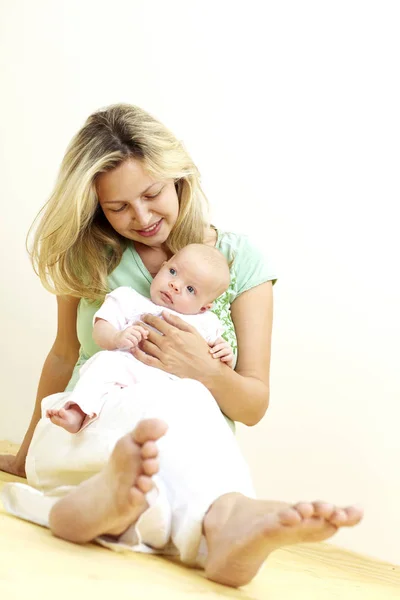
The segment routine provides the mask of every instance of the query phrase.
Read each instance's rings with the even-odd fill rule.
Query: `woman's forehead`
[[[141,163],[136,159],[129,159],[114,168],[99,175],[96,180],[96,188],[99,198],[103,201],[110,201],[125,200],[142,195],[151,189],[151,187],[158,183],[156,179],[148,174]]]

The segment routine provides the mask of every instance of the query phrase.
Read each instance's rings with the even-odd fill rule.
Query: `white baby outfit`
[[[144,364],[138,360],[127,350],[100,351],[93,356],[81,367],[79,379],[64,408],[76,403],[88,416],[84,423],[84,428],[98,416],[104,404],[107,392],[114,386],[124,387],[146,381],[164,381],[168,379],[177,379],[177,377],[162,370]],[[104,319],[113,325],[119,332],[140,321],[145,313],[161,317],[163,310],[176,315],[190,325],[194,326],[207,342],[212,343],[223,334],[223,328],[217,316],[210,311],[193,315],[184,315],[157,305],[131,288],[127,287],[120,287],[106,296],[104,303],[94,316],[93,323],[98,319]]]

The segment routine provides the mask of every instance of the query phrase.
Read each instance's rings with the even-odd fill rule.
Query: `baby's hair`
[[[213,300],[217,298],[228,289],[230,282],[230,267],[226,258],[217,248],[204,244],[193,243],[186,246],[179,252],[182,254],[189,252],[195,253],[197,261],[199,257],[207,263],[210,273],[215,281],[214,296]]]

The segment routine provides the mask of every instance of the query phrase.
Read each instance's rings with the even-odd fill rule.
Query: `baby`
[[[190,244],[175,254],[171,259],[164,263],[152,282],[150,289],[151,301],[128,287],[121,287],[108,294],[103,304],[94,317],[93,338],[97,345],[106,350],[96,354],[87,361],[80,370],[80,377],[68,401],[62,408],[48,410],[46,414],[54,424],[62,427],[71,433],[76,433],[98,416],[105,401],[107,392],[115,385],[122,387],[151,379],[176,377],[159,369],[145,365],[136,359],[131,352],[139,343],[147,338],[149,332],[138,322],[145,313],[161,316],[164,309],[176,314],[199,331],[210,345],[211,353],[232,368],[234,359],[231,347],[221,336],[223,329],[218,317],[210,311],[214,300],[227,290],[230,280],[229,268],[226,259],[216,248],[201,244]]]

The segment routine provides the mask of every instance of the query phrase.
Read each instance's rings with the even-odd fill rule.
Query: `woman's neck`
[[[147,246],[138,242],[134,242],[134,246],[142,261],[145,266],[153,278],[156,275],[165,261],[169,260],[172,254],[163,247],[155,247]]]

